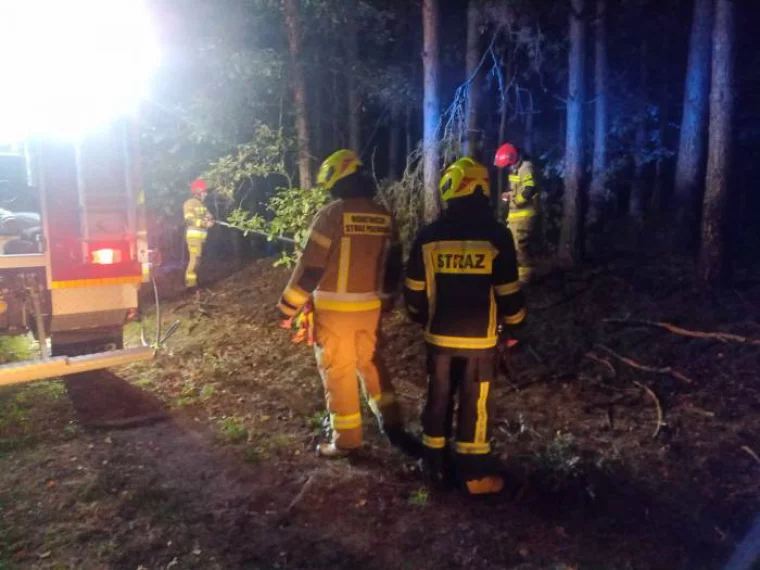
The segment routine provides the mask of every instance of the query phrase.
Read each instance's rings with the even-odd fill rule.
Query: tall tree
[[[714,0],[695,0],[691,30],[680,137],[675,177],[674,192],[680,231],[685,235],[692,235],[694,222],[697,218],[701,186],[703,181],[707,132],[708,100],[710,85],[711,41]]]
[[[347,28],[345,37],[346,53],[348,64],[347,84],[348,102],[349,145],[351,149],[358,153],[362,152],[361,143],[361,123],[360,119],[361,109],[361,101],[357,79],[359,59],[358,23],[356,18],[349,15],[346,21]]]
[[[606,198],[606,189],[608,110],[608,96],[607,83],[608,79],[607,44],[607,0],[596,0],[595,43],[595,103],[594,136],[592,179],[589,192],[589,207],[587,221],[588,230],[596,230],[601,222]]]
[[[424,202],[424,218],[427,223],[436,218],[440,210],[440,202],[438,188],[440,161],[440,150],[437,138],[437,132],[441,116],[440,112],[439,69],[440,64],[438,31],[439,25],[439,0],[423,0],[422,6],[423,26],[423,83],[424,87],[423,106],[423,150]]]
[[[708,156],[701,235],[700,276],[706,284],[715,284],[729,277],[730,265],[727,244],[729,209],[730,166],[732,153],[732,124],[734,109],[735,8],[733,0],[716,0],[715,19],[712,40],[712,81],[710,95]]]
[[[646,35],[644,34],[641,41],[639,63],[638,112],[638,117],[634,139],[635,148],[633,153],[634,165],[634,176],[629,203],[629,217],[637,227],[643,223],[644,209],[644,197],[646,181],[644,179],[644,170],[646,159],[645,153],[647,138],[648,86],[647,59],[648,49]]]
[[[467,14],[466,78],[466,80],[471,81],[468,92],[467,107],[467,129],[463,155],[471,157],[475,156],[480,140],[478,125],[478,111],[480,99],[480,74],[477,69],[481,58],[480,40],[481,10],[478,0],[469,0]]]
[[[559,250],[560,260],[571,265],[579,262],[583,252],[583,242],[582,238],[583,228],[582,210],[583,202],[583,125],[585,97],[585,41],[586,29],[584,7],[584,0],[570,0],[570,13],[569,18],[570,38],[567,109],[567,130],[566,137],[563,212],[560,235]]]
[[[299,178],[301,188],[310,188],[312,184],[312,178],[310,164],[311,153],[305,80],[301,52],[301,43],[302,39],[298,9],[298,0],[284,0],[284,11],[291,62],[294,101],[296,121],[298,152]]]

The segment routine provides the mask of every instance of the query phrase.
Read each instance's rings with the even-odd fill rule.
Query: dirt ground
[[[690,287],[692,267],[676,261],[655,265],[631,257],[606,266],[549,275],[529,289],[530,320],[525,343],[511,355],[513,374],[495,386],[495,446],[512,476],[507,491],[498,497],[471,499],[454,492],[431,491],[423,485],[416,464],[386,445],[365,410],[366,444],[358,458],[329,462],[313,455],[325,421],[321,389],[310,348],[291,343],[272,308],[288,274],[263,260],[211,285],[201,304],[178,294],[162,305],[164,328],[179,319],[179,328],[155,361],[62,381],[45,382],[0,391],[0,569],[252,569],[291,568],[589,570],[704,570],[720,568],[760,508],[760,346],[730,338],[691,338],[646,324],[604,322],[608,319],[666,321],[686,328],[760,338],[760,285],[748,281],[721,293],[704,293]],[[385,321],[387,357],[412,428],[417,431],[425,383],[420,332],[397,311]],[[660,371],[637,370],[619,356]],[[139,343],[138,328],[131,326],[128,342]],[[146,334],[152,338],[155,321],[147,317]]]

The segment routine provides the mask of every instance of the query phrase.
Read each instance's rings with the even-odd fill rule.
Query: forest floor
[[[273,307],[288,275],[262,259],[211,285],[201,305],[177,292],[161,305],[165,325],[180,319],[180,327],[154,362],[62,380],[0,390],[0,569],[116,569],[120,570],[322,568],[406,569],[635,570],[718,569],[741,539],[760,506],[760,347],[732,338],[691,338],[644,324],[604,322],[608,319],[666,321],[693,330],[728,332],[760,339],[760,284],[747,282],[719,293],[704,293],[690,286],[693,268],[681,262],[651,264],[630,257],[605,265],[550,275],[529,289],[529,340],[512,353],[513,375],[493,388],[495,446],[512,477],[504,494],[482,500],[425,488],[415,463],[386,445],[365,409],[366,444],[359,457],[328,462],[314,455],[325,421],[322,392],[311,349],[294,343],[278,325]],[[385,321],[386,355],[412,429],[419,432],[419,412],[425,395],[424,348],[417,329],[398,311]],[[608,351],[648,366],[671,369],[657,373],[636,369]],[[127,339],[134,345],[140,335],[133,324]]]

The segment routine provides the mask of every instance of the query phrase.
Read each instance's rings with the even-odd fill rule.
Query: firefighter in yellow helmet
[[[540,247],[540,210],[539,195],[535,180],[533,163],[524,157],[512,143],[505,143],[499,147],[495,156],[494,164],[499,168],[508,168],[509,191],[501,196],[500,218],[506,222],[514,235],[519,269],[520,280],[526,284],[533,278],[536,252]],[[508,210],[505,216],[504,210]]]
[[[214,225],[214,220],[204,203],[207,192],[207,186],[205,180],[197,179],[192,182],[190,189],[193,196],[184,202],[183,211],[186,230],[185,235],[189,258],[185,274],[185,287],[191,289],[197,288],[198,282],[197,271],[199,266],[207,236],[208,229]]]
[[[318,446],[318,454],[327,457],[342,457],[362,445],[362,418],[359,393],[360,382],[369,405],[392,444],[400,446],[404,451],[414,453],[414,438],[403,430],[401,410],[378,347],[378,338],[382,307],[388,308],[401,280],[402,266],[402,251],[393,219],[387,210],[373,200],[375,186],[363,171],[361,161],[352,150],[339,150],[321,164],[317,183],[330,190],[335,200],[318,212],[311,226],[304,249],[278,304],[281,311],[288,317],[294,316],[312,299],[314,308],[315,346],[318,367],[323,380],[333,439]]]
[[[491,456],[489,391],[496,374],[498,341],[501,328],[519,326],[525,318],[525,305],[519,282],[513,238],[508,230],[493,218],[490,205],[490,184],[487,168],[469,158],[462,158],[447,168],[440,182],[441,197],[446,207],[440,218],[420,231],[413,245],[407,267],[404,288],[407,309],[411,318],[423,326],[428,355],[428,395],[422,418],[425,471],[434,482],[443,482],[447,473],[453,471],[457,481],[471,494],[497,493],[504,485],[497,463]],[[456,433],[452,433],[454,399],[458,399]]]

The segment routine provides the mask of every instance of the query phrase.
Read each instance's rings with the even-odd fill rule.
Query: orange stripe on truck
[[[51,289],[81,288],[84,287],[109,286],[114,285],[141,284],[143,280],[142,276],[131,276],[127,277],[122,277],[95,279],[72,280],[60,281],[53,281],[51,285]]]

